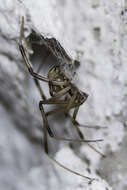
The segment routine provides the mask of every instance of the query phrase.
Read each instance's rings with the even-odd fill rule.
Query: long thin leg
[[[49,82],[49,79],[42,76],[34,72],[31,64],[27,56],[24,48],[22,44],[22,43],[19,42],[19,49],[23,58],[26,65],[30,74],[35,78],[39,80],[41,80],[45,82]]]
[[[44,148],[45,152],[50,159],[59,166],[68,171],[74,174],[84,178],[90,180],[91,183],[93,180],[97,180],[95,178],[91,178],[87,176],[81,174],[71,169],[66,167],[55,159],[50,155],[49,154],[48,148],[47,135],[47,130],[44,126]]]
[[[52,97],[47,100],[48,102],[56,100],[61,97],[65,95],[66,93],[67,95],[67,93],[71,88],[71,86],[66,86],[68,87],[64,88],[57,93]]]
[[[46,111],[46,116],[49,116],[55,114],[59,112],[66,112],[66,106],[62,106],[64,107],[60,107],[47,112]],[[76,106],[74,105],[72,106],[70,107],[73,108]]]
[[[77,121],[76,122],[76,118],[79,108],[80,107],[76,107],[73,114],[73,117],[72,117],[68,114],[70,118],[78,133],[81,139],[85,139],[84,136],[79,128],[79,125]],[[92,149],[103,157],[107,157],[99,151],[90,144],[88,143],[86,144]]]
[[[74,120],[72,116],[68,113],[65,115],[69,116],[69,117],[72,121],[73,124],[78,125],[78,127],[80,127],[92,129],[106,129],[107,127],[108,126],[101,127],[103,126],[95,125],[91,125],[81,124],[76,120]],[[51,116],[49,115],[57,114],[59,112],[65,112],[66,108],[67,107],[64,106],[57,108],[50,111],[46,112],[46,116]],[[60,105],[64,104],[62,105],[67,104],[68,104],[68,101],[62,100],[60,101],[54,101],[56,102],[52,101],[48,102],[47,100],[46,104],[62,104]],[[71,106],[71,109],[76,107],[77,106],[79,105],[77,104],[73,104],[73,106]],[[43,104],[45,104],[44,100],[43,102],[42,100]]]
[[[66,81],[64,82],[54,81],[50,81],[49,79],[42,76],[33,71],[32,65],[31,64],[27,56],[24,48],[22,42],[23,35],[24,21],[24,17],[22,17],[22,21],[20,30],[19,43],[18,42],[19,46],[19,49],[26,65],[30,74],[35,78],[39,80],[41,80],[45,82],[50,82],[54,84],[55,85],[59,85],[57,86],[62,85],[68,84],[68,80],[66,83]]]
[[[71,97],[66,109],[66,113],[68,113],[71,108],[73,104],[75,104],[76,97],[77,95],[77,91],[75,91],[73,96]]]
[[[54,101],[59,98],[66,94],[70,89],[72,87],[68,86],[67,87],[58,92],[55,96],[47,100],[40,101],[39,106],[39,110],[40,108],[41,113],[44,123],[44,124],[46,127],[51,138],[52,137],[56,139],[56,140],[60,140],[60,138],[59,137],[55,137],[55,136],[51,130],[49,126],[47,118],[45,114],[43,106],[44,102],[45,102],[49,101],[47,102]],[[62,137],[62,140],[70,141],[68,140],[72,141],[70,140],[72,139],[63,139]],[[40,90],[39,86],[37,86],[39,90],[40,92]],[[75,141],[75,140],[71,140],[73,141]]]
[[[74,117],[70,118],[78,133],[81,139],[84,139],[84,136],[78,127],[78,122],[77,124],[76,118],[79,108],[79,106],[75,108],[74,111],[73,116]]]
[[[68,113],[65,114],[70,118],[78,133],[81,139],[84,139],[84,136],[79,128],[80,124],[79,125],[78,121],[74,120],[74,118]],[[47,116],[58,113],[59,112],[66,112],[66,107],[64,106],[65,107],[61,107],[50,111],[46,113],[46,117]],[[106,156],[95,148],[90,144],[86,142],[87,145],[92,149],[103,157],[107,157]]]
[[[45,100],[46,100],[46,97],[40,85],[39,81],[35,78],[34,77],[34,81],[37,88],[40,94],[42,99]]]
[[[42,101],[41,101],[40,100],[39,107],[41,112],[42,118],[44,122],[45,127],[46,127],[48,132],[50,136],[51,137],[57,140],[69,141],[76,142],[88,142],[86,143],[91,142],[95,142],[102,141],[102,139],[96,140],[91,140],[77,139],[72,139],[60,137],[58,137],[55,135],[53,133],[50,127],[49,126],[47,118],[45,114]],[[43,101],[43,102],[47,102],[45,101]]]

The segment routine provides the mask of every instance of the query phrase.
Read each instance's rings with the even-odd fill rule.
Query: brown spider
[[[24,17],[22,17],[22,22],[20,30],[19,43],[19,48],[22,56],[30,74],[33,76],[35,83],[39,91],[42,98],[42,99],[39,103],[39,107],[42,117],[44,125],[44,148],[45,152],[51,160],[53,160],[56,164],[74,174],[81,176],[90,180],[93,180],[93,178],[88,177],[74,171],[66,167],[57,161],[51,156],[49,155],[47,138],[47,134],[48,132],[49,136],[57,140],[69,141],[76,142],[84,142],[88,144],[88,146],[101,155],[105,156],[97,150],[91,145],[88,143],[93,142],[103,141],[101,140],[103,139],[95,140],[86,140],[83,135],[79,128],[80,124],[76,121],[76,117],[80,106],[81,105],[85,102],[88,96],[87,94],[79,90],[69,79],[65,74],[61,68],[60,66],[54,66],[50,69],[48,73],[48,77],[46,78],[33,71],[32,65],[31,64],[26,54],[25,49],[23,46],[22,41],[23,35],[24,21]],[[64,112],[71,120],[77,131],[79,135],[80,139],[72,139],[61,137],[56,136],[51,129],[48,123],[47,116],[57,113],[58,112]],[[60,44],[56,39],[52,38],[52,40],[47,38],[45,39],[43,38],[44,43],[49,45],[48,46],[52,52],[51,45],[52,47],[51,42],[55,40],[57,43],[57,47],[59,50],[59,47],[66,58],[68,56],[65,51]],[[40,85],[39,80],[43,81],[48,83],[49,87],[49,91],[52,98],[46,99],[46,97]],[[61,107],[57,108],[54,109],[46,113],[45,113],[43,105],[45,104],[51,104],[62,105]],[[74,109],[73,116],[70,115],[69,112],[72,108]],[[94,126],[95,128],[99,128],[99,126]],[[89,126],[85,125],[83,126],[87,127]]]

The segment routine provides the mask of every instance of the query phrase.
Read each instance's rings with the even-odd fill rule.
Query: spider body
[[[68,141],[75,142],[83,142],[87,143],[88,146],[101,155],[105,156],[101,153],[89,143],[91,142],[95,142],[102,141],[102,139],[94,140],[86,140],[83,135],[79,128],[81,126],[77,121],[76,118],[79,108],[86,100],[88,96],[89,95],[84,92],[80,91],[71,81],[65,74],[63,70],[62,70],[60,66],[54,66],[49,70],[47,78],[39,74],[39,70],[40,66],[38,69],[38,72],[34,72],[32,65],[29,60],[27,55],[26,50],[23,46],[23,34],[24,18],[23,16],[20,30],[19,43],[19,49],[24,60],[24,62],[30,74],[33,78],[41,97],[41,99],[39,103],[39,107],[43,121],[44,141],[44,148],[45,152],[50,159],[58,165],[63,168],[69,171],[70,172],[82,177],[86,178],[90,180],[94,179],[86,176],[85,176],[66,167],[57,161],[51,156],[50,156],[48,148],[48,136],[56,140]],[[70,138],[60,137],[55,134],[54,133],[48,122],[48,116],[52,115],[58,113],[56,112],[60,112],[65,114],[69,117],[77,131],[78,135],[81,138],[74,139]],[[56,43],[54,47],[56,52],[56,50],[62,54],[66,55],[65,51],[57,40],[53,41],[55,40],[50,39],[50,45],[48,39],[43,37],[43,41],[49,46],[53,44]],[[51,97],[47,99],[40,85],[39,81],[41,81],[46,82],[49,86],[49,90]],[[58,108],[56,108],[46,113],[44,109],[44,105],[54,105],[52,104],[58,105]],[[72,117],[69,111],[74,108],[73,114]],[[52,52],[54,48],[51,47]],[[75,62],[77,61],[73,61],[71,62]]]
[[[75,93],[76,95],[74,101],[76,104],[80,104],[80,105],[84,103],[86,100],[88,96],[88,95],[77,88],[74,84],[70,82],[69,78],[65,75],[63,71],[62,71],[60,66],[56,66],[52,67],[48,73],[48,77],[50,81],[64,82],[62,83],[64,84],[57,86],[59,85],[56,85],[51,82],[49,82],[49,89],[50,95],[53,97],[54,96],[63,89],[64,89],[69,86],[70,86],[70,88],[68,92],[65,96],[65,100],[69,100],[68,101],[74,96]]]

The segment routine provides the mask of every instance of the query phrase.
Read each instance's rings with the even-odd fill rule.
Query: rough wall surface
[[[44,190],[48,189],[79,190],[83,189],[88,190],[107,190],[112,189],[126,190],[127,186],[126,180],[127,176],[126,152],[127,142],[126,138],[127,134],[127,79],[126,75],[127,71],[126,63],[127,59],[126,30],[127,14],[125,9],[126,7],[126,1],[118,0],[107,1],[103,0],[80,0],[76,1],[72,0],[46,0],[42,1],[26,0],[15,0],[11,1],[7,0],[1,0],[0,13],[1,18],[0,25],[0,156],[0,187],[2,190],[39,189]],[[27,36],[31,28],[36,28],[39,32],[45,36],[52,36],[59,40],[62,45],[70,56],[80,60],[81,62],[77,72],[78,77],[77,86],[82,90],[89,94],[88,100],[80,109],[77,120],[84,124],[95,124],[109,127],[108,128],[99,130],[82,128],[83,133],[87,139],[97,139],[104,138],[104,142],[94,144],[92,145],[108,156],[104,159],[99,155],[83,143],[79,145],[60,142],[50,139],[50,150],[54,157],[66,166],[75,170],[78,172],[88,176],[98,178],[89,185],[87,181],[60,168],[50,161],[44,153],[42,140],[43,138],[42,128],[43,124],[38,107],[40,97],[34,84],[32,78],[28,73],[18,48],[18,40],[21,21],[21,16],[25,16],[25,31]],[[62,115],[58,118],[52,117],[50,121],[59,136],[73,136],[73,129],[68,127],[72,124]],[[44,83],[43,88],[48,96],[47,87]]]

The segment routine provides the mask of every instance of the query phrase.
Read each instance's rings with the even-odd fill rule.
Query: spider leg
[[[76,117],[78,113],[79,109],[79,106],[78,106],[76,107],[75,108],[73,113],[73,117],[69,114],[68,114],[73,124],[76,129],[78,134],[80,135],[78,136],[82,139],[85,139],[84,136],[79,127],[79,123],[76,121]],[[88,146],[92,149],[103,157],[105,157],[105,155],[103,154],[91,145],[92,144],[87,143]]]
[[[63,111],[67,113],[69,112],[69,110],[78,106],[80,106],[81,103],[75,103],[74,101],[76,97],[77,93],[76,91],[73,96],[72,96],[70,100],[63,100],[57,101],[57,99],[64,95],[69,91],[71,87],[69,89],[69,86],[67,87],[64,89],[63,89],[59,92],[53,97],[45,101],[42,101],[43,104],[67,104],[66,106],[60,107],[47,112],[46,114],[45,112],[46,116],[48,116],[54,114],[56,114],[58,112],[63,112]]]
[[[43,105],[45,101],[54,101],[64,95],[70,90],[70,86],[67,86],[67,87],[58,92],[55,96],[47,100],[40,101],[39,104],[39,108],[41,112],[42,117],[44,124],[44,125],[46,128],[50,136],[50,137],[54,137],[54,135],[52,131],[49,126],[47,118],[44,110]]]
[[[19,49],[26,65],[30,74],[35,78],[41,80],[45,82],[49,82],[49,79],[46,78],[34,72],[31,64],[27,56],[24,48],[22,42],[23,35],[24,21],[24,17],[22,17],[22,21],[20,30],[19,43],[18,42],[19,46]]]
[[[76,117],[79,110],[79,106],[75,108],[74,111],[73,116],[72,118],[70,114],[70,118],[78,133],[81,139],[84,139],[84,135],[83,134],[79,128],[76,122]]]
[[[65,81],[66,82],[52,81],[51,81],[47,78],[42,76],[35,72],[34,71],[32,67],[32,65],[29,60],[26,53],[25,48],[24,48],[22,43],[23,35],[24,21],[24,17],[22,17],[22,21],[20,31],[19,41],[18,46],[19,44],[19,49],[26,65],[30,74],[35,78],[42,81],[46,82],[50,82],[54,84],[55,85],[59,85],[57,86],[61,85],[65,85],[69,83]]]
[[[84,136],[79,127],[80,124],[76,121],[76,117],[79,110],[79,106],[74,109],[73,118],[68,112],[68,116],[69,116],[71,120],[79,135],[81,139],[85,139]],[[103,157],[107,157],[105,155],[92,146],[91,144],[87,143],[88,146],[92,149]]]
[[[71,86],[68,86],[64,88],[58,92],[52,97],[47,100],[48,102],[57,100],[59,98],[65,95],[66,93],[67,95],[67,93],[71,88]]]
[[[81,124],[69,114],[68,115],[72,121],[73,124],[78,125],[78,127],[80,127],[92,129],[105,129],[108,127],[106,126],[92,125],[90,125],[84,124],[86,125],[82,124]]]
[[[44,150],[49,159],[50,159],[59,166],[64,169],[74,174],[89,180],[91,181],[96,180],[95,178],[91,178],[87,176],[81,174],[67,167],[66,167],[55,159],[49,154],[48,145],[47,135],[47,131],[45,127],[44,129]]]
[[[46,116],[51,116],[49,115],[55,114],[59,112],[65,112],[65,115],[68,115],[67,111],[66,113],[67,107],[68,106],[62,106],[64,107],[60,107],[47,112],[46,111]],[[65,101],[66,102],[64,103],[64,100],[63,102],[62,99],[60,103],[58,102],[57,101],[56,104],[63,104],[67,104],[69,103]],[[74,104],[70,107],[70,109],[74,108],[80,104],[76,103]],[[54,104],[56,103],[54,103],[52,102],[52,104]],[[49,104],[48,101],[47,104]],[[51,103],[51,102],[50,102],[50,103]]]
[[[46,97],[40,85],[39,81],[35,78],[34,77],[34,81],[37,88],[40,94],[42,99],[45,100],[46,100]]]
[[[66,109],[66,113],[68,113],[71,108],[71,107],[75,102],[76,97],[77,95],[77,91],[75,91],[73,96],[71,97]]]
[[[58,137],[55,135],[54,134],[49,126],[47,118],[44,111],[43,104],[47,104],[45,103],[49,100],[42,100],[44,101],[40,101],[39,106],[41,112],[42,118],[44,122],[44,126],[47,130],[50,136],[51,137],[55,139],[56,140],[70,141],[75,142],[88,142],[86,143],[91,142],[95,142],[102,141],[102,139],[95,140],[91,140],[77,139],[72,139],[68,138]],[[59,102],[60,104],[60,100],[58,101],[56,101],[56,103]]]
[[[79,127],[79,125],[80,125],[76,119],[76,115],[75,117],[74,115],[75,119],[68,113],[66,113],[66,106],[62,106],[64,107],[57,108],[46,113],[46,116],[51,116],[49,115],[55,114],[59,112],[65,112],[68,117],[69,117],[77,131],[81,139],[84,139],[84,136]],[[103,157],[107,157],[106,156],[95,148],[90,144],[86,142],[87,145],[92,149]],[[78,112],[78,105],[73,106],[75,105],[71,106],[71,108],[72,108],[76,107],[75,108],[74,112],[77,116],[76,112]],[[57,105],[58,103],[61,104],[59,102],[56,102]],[[66,103],[67,105],[67,102]]]

